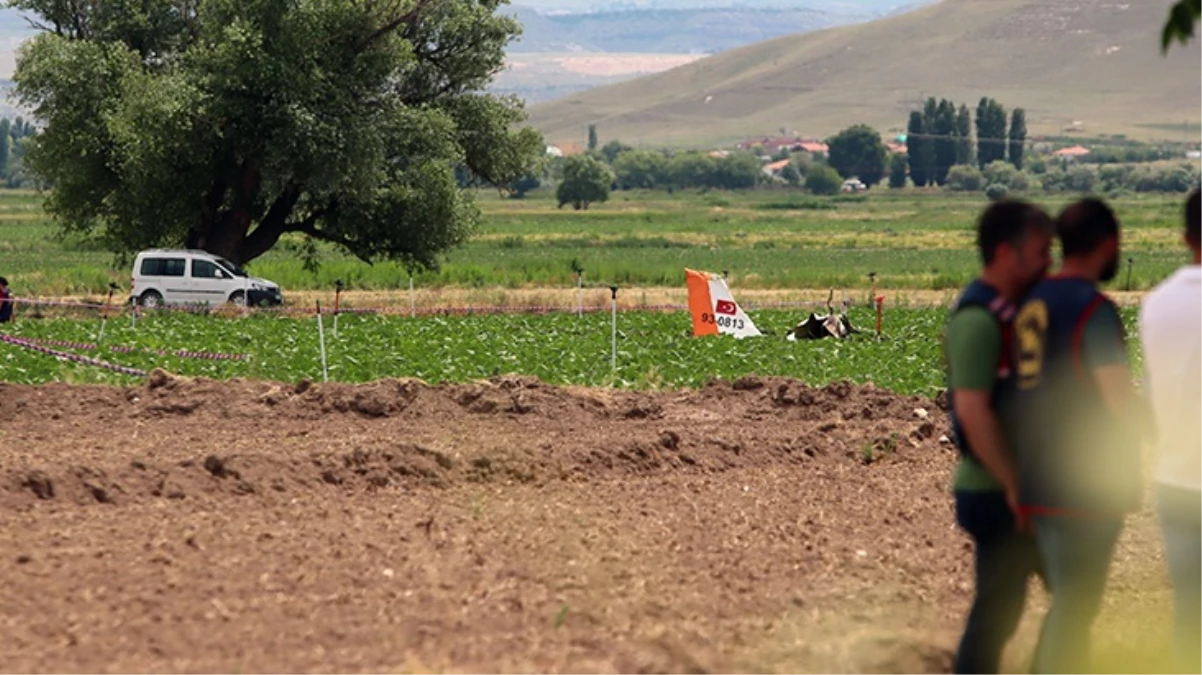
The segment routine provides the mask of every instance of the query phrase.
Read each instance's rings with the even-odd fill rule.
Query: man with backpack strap
[[[1022,510],[1032,521],[1052,600],[1035,654],[1034,671],[1039,673],[1080,672],[1089,667],[1089,633],[1101,603],[1110,560],[1126,514],[1138,508],[1142,492],[1140,446],[1149,432],[1146,411],[1136,395],[1127,359],[1124,328],[1116,306],[1097,289],[1099,284],[1113,279],[1119,269],[1119,224],[1112,210],[1098,199],[1085,199],[1065,207],[1055,222],[1065,261],[1059,274],[1038,284],[1025,300],[1015,321],[1018,414],[1021,420],[1018,446]]]
[[[1015,420],[1013,414],[1012,324],[1018,303],[1030,287],[1043,278],[1051,262],[1052,221],[1042,209],[1023,201],[1007,200],[990,205],[978,220],[977,241],[984,267],[981,276],[964,289],[952,313],[945,337],[953,434],[961,455],[953,479],[957,523],[975,540],[975,596],[953,665],[956,673],[997,673],[1004,645],[1016,629],[1024,608],[1028,578],[1039,571],[1038,549],[1019,518],[1019,486],[1013,441]]]

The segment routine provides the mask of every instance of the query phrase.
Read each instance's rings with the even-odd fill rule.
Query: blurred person
[[[1202,598],[1202,468],[1202,355],[1202,237],[1200,193],[1197,189],[1188,198],[1185,213],[1185,242],[1192,254],[1192,261],[1154,289],[1142,303],[1139,326],[1144,353],[1146,391],[1158,434],[1155,480],[1167,560],[1174,591],[1173,667],[1179,672],[1202,672],[1200,605]]]
[[[1056,226],[1064,260],[1060,273],[1039,283],[1024,301],[1014,324],[1016,344],[1019,482],[1023,515],[1031,518],[1051,598],[1034,657],[1035,673],[1079,672],[1088,667],[1091,626],[1099,611],[1111,557],[1126,515],[1140,506],[1140,407],[1128,365],[1125,332],[1117,307],[1097,287],[1117,275],[1120,257],[1120,226],[1112,210],[1099,199],[1085,199],[1069,205],[1057,217]]]
[[[1039,570],[1035,540],[1021,527],[1018,510],[1018,477],[1006,410],[1014,397],[1011,361],[1012,323],[1016,310],[1015,303],[1045,274],[1051,262],[1052,219],[1041,209],[1023,201],[1007,200],[990,205],[978,219],[977,242],[983,264],[981,275],[964,289],[952,313],[945,336],[953,434],[961,456],[954,475],[953,486],[957,523],[973,538],[975,550],[975,595],[956,654],[954,668],[956,673],[997,673],[1005,644],[1013,634],[1023,613],[1029,576]]]
[[[8,282],[6,278],[0,276],[0,323],[5,323],[11,321],[13,309],[12,296],[8,286]]]

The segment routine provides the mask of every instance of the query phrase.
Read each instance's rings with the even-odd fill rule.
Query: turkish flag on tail
[[[733,299],[724,279],[716,274],[686,269],[686,276],[689,298],[689,309],[692,316],[695,336],[718,334],[728,334],[737,337],[748,337],[761,335],[751,320]]]

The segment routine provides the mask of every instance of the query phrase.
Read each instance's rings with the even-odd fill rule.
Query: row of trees
[[[754,155],[738,152],[721,158],[691,151],[674,155],[654,151],[624,150],[615,155],[612,164],[605,161],[607,153],[595,152],[565,158],[558,176],[557,195],[561,207],[569,204],[576,209],[587,209],[591,203],[607,201],[611,190],[704,187],[741,190],[768,180]],[[1006,159],[995,159],[982,168],[973,163],[952,165],[945,176],[944,188],[955,191],[984,191],[993,199],[1011,192],[1039,188],[1047,192],[1088,191],[1183,192],[1202,184],[1197,168],[1187,164],[1167,167],[1140,167],[1129,165],[1104,165],[1098,168],[1085,165],[1033,166],[1031,170],[1021,170]],[[825,163],[821,158],[805,157],[788,163],[780,177],[790,184],[820,195],[837,194],[845,177],[858,176],[863,182],[876,184],[884,175],[884,146],[872,128],[857,124],[829,140],[830,155]],[[891,188],[904,188],[909,182],[907,157],[896,153],[889,160],[888,181]]]
[[[949,172],[945,188],[958,191],[977,191],[1000,187],[1008,191],[1024,191],[1036,186],[1047,192],[1088,192],[1095,191],[1114,193],[1126,191],[1141,192],[1186,192],[1202,184],[1202,176],[1196,166],[1189,164],[1159,167],[1124,165],[1104,165],[1096,168],[1088,165],[1076,165],[1064,168],[1056,167],[1039,175],[1019,170],[1007,161],[996,160],[980,170],[974,165],[955,165]]]
[[[665,152],[632,149],[625,147],[615,153],[591,152],[565,158],[548,166],[542,178],[558,183],[557,194],[560,205],[570,204],[577,209],[586,209],[591,202],[605,201],[611,189],[669,189],[708,188],[734,190],[754,187],[763,177],[760,161],[750,153],[734,153],[721,157],[698,152],[687,152],[671,155]],[[526,190],[537,186],[540,181],[529,177],[510,186],[514,196],[521,197]]]
[[[773,180],[764,172],[760,159],[752,152],[706,153],[693,151],[676,153],[636,149],[615,139],[601,145],[595,124],[588,127],[588,149],[584,154],[549,163],[541,179],[528,176],[509,185],[512,195],[519,198],[545,180],[557,183],[556,191],[560,207],[571,204],[574,209],[587,209],[591,203],[607,200],[610,190],[665,188],[669,190],[694,188],[745,189]],[[804,154],[788,162],[780,173],[780,178],[794,186],[802,185],[815,194],[833,194],[839,191],[844,178],[857,177],[867,185],[875,185],[884,178],[887,151],[877,131],[865,125],[855,125],[829,139],[829,156]]]
[[[589,125],[587,154],[610,166],[614,174],[614,188],[621,189],[664,187],[673,189],[694,188],[739,189],[752,187],[766,180],[759,160],[753,152],[745,151],[717,154],[692,151],[677,153],[666,151],[636,149],[616,139],[601,145],[596,125]],[[794,158],[783,170],[781,178],[793,185],[800,185],[809,174],[811,167],[829,166],[844,178],[857,177],[867,185],[875,185],[885,178],[887,150],[876,130],[866,125],[855,125],[828,139],[829,155],[804,153]],[[775,159],[790,159],[788,151],[783,149]]]
[[[973,131],[974,119],[966,104],[957,106],[953,101],[931,97],[926,101],[922,111],[911,111],[908,122],[906,138],[909,174],[915,186],[944,185],[952,166],[973,164],[982,169],[993,162],[1007,159],[1016,169],[1022,169],[1027,131],[1024,110],[1016,107],[1011,113],[1008,126],[1005,108],[993,98],[983,97],[977,105],[975,119],[976,140],[974,153]]]
[[[22,117],[18,116],[13,120],[6,118],[0,118],[0,177],[9,188],[21,187],[25,182],[25,173],[22,168],[24,156],[29,146],[30,140],[36,133],[36,128]]]

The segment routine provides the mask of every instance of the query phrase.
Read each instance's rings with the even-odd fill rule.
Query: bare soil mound
[[[692,391],[651,393],[555,388],[528,377],[510,376],[469,384],[432,387],[416,380],[389,380],[363,385],[192,380],[155,370],[145,387],[0,387],[0,414],[20,422],[8,428],[13,449],[0,469],[0,504],[17,509],[35,500],[64,500],[76,503],[136,504],[161,497],[179,499],[198,494],[248,494],[334,488],[347,492],[507,483],[587,482],[678,473],[709,475],[729,470],[780,466],[847,467],[889,461],[946,467],[947,453],[934,448],[946,420],[931,402],[838,383],[819,390],[784,379],[749,378]]]
[[[192,380],[156,371],[139,387],[0,386],[0,576],[0,663],[14,671],[378,671],[939,671],[945,669],[969,592],[971,547],[954,526],[947,486],[955,451],[943,441],[947,417],[936,402],[838,382],[822,389],[780,378],[747,378],[694,390],[643,392],[555,387],[514,375],[470,384],[432,386],[411,379],[359,385]],[[1143,590],[1153,537],[1142,529],[1130,546],[1142,571],[1127,581]]]

